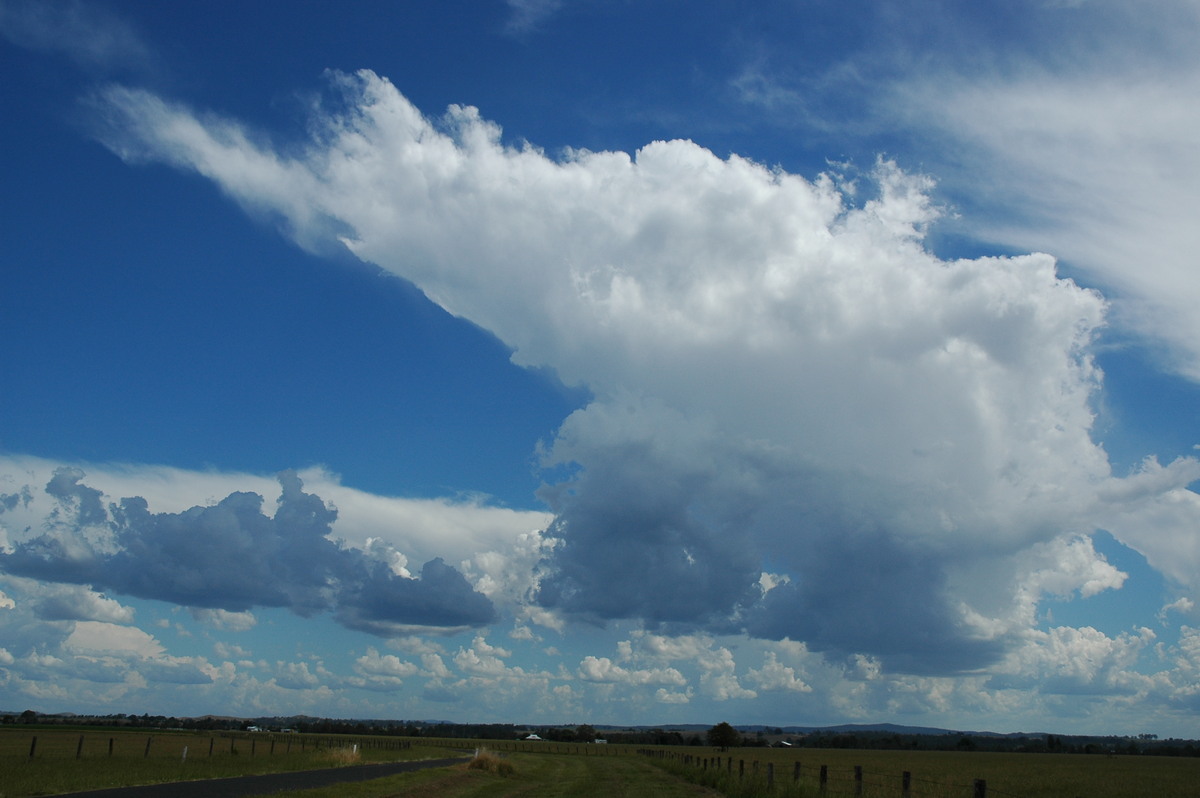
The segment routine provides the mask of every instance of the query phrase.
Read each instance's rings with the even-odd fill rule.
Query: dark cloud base
[[[437,557],[425,564],[418,580],[399,576],[384,563],[342,546],[330,538],[337,511],[316,495],[305,493],[300,478],[292,471],[278,475],[282,491],[274,516],[264,514],[262,495],[236,491],[212,506],[196,506],[179,513],[152,513],[143,497],[126,498],[105,506],[101,492],[84,484],[82,470],[60,467],[44,489],[57,503],[46,522],[46,531],[0,554],[0,569],[13,575],[55,582],[88,585],[94,589],[189,606],[238,612],[260,607],[285,607],[304,617],[330,610],[345,626],[387,636],[392,626],[477,627],[494,621],[496,613],[491,600],[474,590],[460,572]],[[112,542],[107,546],[96,542],[97,535]]]

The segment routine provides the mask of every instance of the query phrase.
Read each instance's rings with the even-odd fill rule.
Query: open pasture
[[[348,764],[441,756],[445,751],[414,746],[394,738],[323,735],[170,732],[159,730],[138,730],[13,727],[0,730],[0,798],[10,798],[142,784],[333,767]]]
[[[982,786],[985,795],[995,798],[1184,798],[1196,795],[1200,778],[1200,758],[932,751],[820,749],[733,749],[723,752],[712,749],[675,749],[662,758],[650,757],[671,771],[739,798],[758,796],[861,796],[871,798],[974,798]],[[826,766],[825,790],[821,790],[821,766]],[[905,772],[909,773],[908,792],[904,793]],[[773,775],[773,788],[767,789],[768,775]],[[798,762],[799,780],[794,779]]]
[[[825,749],[794,749],[667,747],[605,746],[540,742],[446,739],[400,740],[388,737],[196,733],[26,728],[0,730],[0,798],[11,798],[138,784],[321,768],[344,764],[446,756],[447,749],[486,748],[512,767],[502,772],[456,766],[305,792],[310,798],[406,796],[553,796],[560,798],[603,796],[729,796],[733,798],[835,798],[840,795],[885,798],[975,798],[981,779],[990,798],[1181,798],[1198,794],[1200,759],[1167,757]],[[819,775],[825,766],[824,791]]]
[[[525,753],[517,749],[505,754],[502,760],[511,765],[511,771],[504,773],[472,768],[467,764],[393,776],[368,782],[287,793],[287,798],[474,798],[684,798],[722,798],[720,793],[674,775],[631,753],[605,757],[559,753]],[[284,792],[271,798],[285,798]]]

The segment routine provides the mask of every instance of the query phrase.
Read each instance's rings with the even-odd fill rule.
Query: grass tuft
[[[482,748],[478,748],[472,760],[468,764],[468,769],[475,770],[480,770],[502,776],[510,776],[514,771],[512,764]]]
[[[361,761],[361,755],[358,749],[357,745],[350,747],[332,748],[324,752],[324,758],[336,766],[342,766],[356,764]]]

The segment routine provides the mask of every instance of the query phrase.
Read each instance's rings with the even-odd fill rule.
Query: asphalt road
[[[436,767],[445,767],[465,761],[462,757],[433,760],[416,760],[390,763],[361,765],[285,773],[167,783],[70,793],[70,798],[190,798],[232,798],[323,787],[346,782],[363,781],[401,773]]]

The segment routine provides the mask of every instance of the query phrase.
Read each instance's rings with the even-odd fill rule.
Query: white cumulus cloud
[[[633,154],[571,150],[551,156],[529,144],[513,145],[475,108],[452,106],[440,120],[426,117],[386,80],[366,71],[331,78],[337,111],[316,110],[306,145],[274,148],[253,131],[134,88],[112,86],[98,96],[104,142],[130,161],[160,161],[207,176],[241,205],[272,217],[301,245],[320,248],[338,240],[354,254],[413,282],[435,302],[499,335],[520,365],[553,367],[567,383],[587,385],[594,400],[567,418],[542,454],[545,466],[572,474],[541,492],[554,515],[545,533],[554,544],[538,567],[534,603],[557,614],[594,620],[635,619],[676,632],[699,629],[805,641],[812,651],[870,655],[894,670],[953,673],[997,663],[1017,641],[1009,621],[1023,591],[1116,589],[1120,579],[1076,542],[1105,527],[1181,582],[1198,572],[1167,565],[1177,551],[1195,559],[1200,504],[1180,481],[1121,498],[1135,480],[1116,479],[1092,433],[1092,400],[1102,381],[1090,351],[1108,307],[1100,295],[1059,276],[1049,254],[941,261],[926,249],[923,236],[939,217],[930,180],[881,159],[873,173],[874,193],[852,198],[829,175],[807,179],[735,156],[723,158],[689,141],[651,142]],[[1023,551],[1061,545],[1075,554],[1060,577],[1019,567]],[[995,598],[970,590],[970,576],[996,561],[1008,575]],[[710,671],[715,695],[748,695],[729,671]],[[487,672],[496,658],[464,648],[462,667]],[[765,555],[776,578],[763,594]],[[1190,459],[1173,466],[1177,477],[1198,467]],[[1141,530],[1156,520],[1155,541]]]

